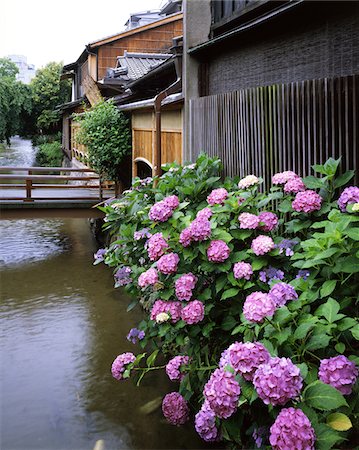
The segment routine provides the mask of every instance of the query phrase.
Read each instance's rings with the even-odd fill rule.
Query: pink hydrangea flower
[[[223,262],[228,258],[230,254],[230,250],[228,246],[224,241],[220,240],[212,240],[207,250],[207,256],[209,261],[219,263]]]
[[[202,321],[204,317],[204,306],[202,302],[198,300],[193,300],[195,301],[191,301],[182,309],[181,314],[181,318],[188,324],[194,324],[198,323]]]
[[[294,178],[293,178],[286,182],[284,186],[284,192],[287,193],[297,193],[306,190],[305,184],[304,183],[300,177],[299,176]]]
[[[229,348],[227,348],[221,353],[221,357],[219,363],[219,368],[225,369],[224,368],[229,365],[230,365],[229,354]]]
[[[163,255],[157,262],[157,267],[160,272],[164,274],[172,274],[177,272],[177,267],[180,259],[178,255],[175,253],[168,253],[170,254]]]
[[[211,205],[220,204],[224,204],[224,202],[228,196],[228,192],[226,189],[222,188],[217,188],[219,189],[214,189],[207,198],[207,202]]]
[[[256,255],[259,256],[263,255],[269,252],[274,249],[275,245],[273,239],[268,236],[260,235],[252,241],[251,246],[251,248]]]
[[[257,228],[259,224],[259,220],[258,216],[255,215],[250,213],[241,213],[238,218],[238,220],[240,223],[240,228],[243,229],[255,229]]]
[[[219,436],[219,431],[216,426],[216,415],[210,407],[208,401],[205,401],[202,406],[200,410],[195,417],[195,428],[197,432],[202,439],[207,442],[213,442],[218,440]]]
[[[359,202],[359,187],[354,186],[350,186],[350,187],[345,188],[338,200],[338,205],[340,209],[342,212],[346,212],[346,208],[348,204],[356,203]]]
[[[177,208],[179,205],[179,200],[177,196],[175,195],[171,195],[173,196],[169,196],[163,199],[163,202],[173,210]]]
[[[134,354],[130,352],[126,352],[126,353],[121,354],[118,356],[116,358],[113,362],[111,370],[112,374],[113,377],[118,380],[122,380],[123,378],[123,374],[126,369],[126,366],[131,363],[135,361],[136,358]]]
[[[273,299],[275,302],[277,307],[280,307],[286,304],[286,302],[290,300],[294,300],[298,299],[298,295],[295,290],[292,286],[288,284],[283,282],[280,282],[276,284],[270,289],[269,294]]]
[[[275,184],[284,184],[288,182],[288,181],[292,179],[299,178],[299,177],[295,172],[291,171],[283,171],[285,172],[276,173],[272,178],[272,183]]]
[[[189,417],[189,408],[187,403],[185,399],[177,392],[171,392],[164,397],[162,404],[162,411],[165,417],[170,424],[178,426],[182,425],[188,421]]]
[[[274,357],[269,359],[269,361],[259,366],[254,375],[253,383],[259,396],[265,404],[278,405],[283,405],[290,400],[298,397],[303,385],[303,380],[298,367],[294,365],[289,358],[284,358]]]
[[[150,237],[146,243],[146,245],[149,257],[151,261],[154,261],[163,256],[165,252],[169,247],[169,246],[166,240],[163,236],[162,233],[156,233]]]
[[[173,209],[169,206],[163,201],[161,201],[156,203],[150,208],[149,215],[149,219],[153,221],[160,222],[164,222],[168,220],[173,214]]]
[[[167,363],[166,368],[166,372],[168,376],[171,381],[180,381],[184,378],[185,374],[185,373],[181,372],[181,366],[184,366],[189,364],[190,358],[186,356],[179,355],[174,357]]]
[[[338,390],[344,395],[350,395],[353,387],[358,377],[359,372],[354,362],[351,361],[343,355],[339,355],[339,356],[323,359],[320,363],[318,378],[323,382],[332,386]]]
[[[238,262],[234,264],[233,271],[234,277],[237,279],[243,279],[250,280],[251,276],[253,273],[253,269],[250,263],[242,262]]]
[[[321,209],[322,200],[321,196],[312,190],[305,190],[297,193],[293,202],[292,203],[292,207],[295,211],[300,212],[310,213]]]
[[[270,429],[270,436],[269,440],[273,450],[287,450],[291,449],[306,450],[314,450],[316,437],[314,430],[307,416],[303,412],[302,410],[291,407],[282,409]]]
[[[152,307],[150,319],[156,321],[157,316],[162,313],[166,313],[170,315],[172,324],[179,321],[181,317],[181,312],[182,306],[180,302],[174,301],[170,301],[156,300]]]
[[[187,227],[180,233],[179,242],[183,247],[188,247],[192,242],[192,236],[191,231],[189,227]]]
[[[207,207],[197,212],[196,218],[204,218],[209,220],[213,214],[210,208]]]
[[[155,285],[158,281],[158,274],[156,269],[152,268],[151,268],[141,274],[138,279],[138,285],[142,288],[144,288],[150,285]]]
[[[237,342],[230,345],[228,349],[229,360],[230,364],[236,372],[241,374],[246,380],[251,381],[253,380],[254,374],[258,367],[262,364],[268,362],[270,358],[270,354],[266,348],[260,343],[256,342],[253,343],[249,342],[245,343]]]
[[[269,317],[273,316],[276,310],[276,304],[273,298],[269,294],[257,291],[247,296],[243,306],[243,313],[245,317],[248,321],[253,322],[259,323],[263,321],[265,317]]]
[[[239,181],[238,186],[239,189],[247,189],[247,188],[257,184],[259,183],[259,178],[254,175],[248,175]]]
[[[209,220],[204,217],[199,217],[201,218],[196,218],[191,224],[189,227],[190,232],[192,241],[201,241],[205,240],[209,238],[211,234],[211,225]]]
[[[263,225],[259,224],[258,228],[266,232],[269,232],[276,228],[278,224],[278,219],[277,215],[271,212],[263,212],[259,214],[258,218],[260,223],[263,223]]]
[[[182,301],[188,301],[190,300],[192,296],[192,292],[195,287],[198,278],[191,273],[188,273],[183,275],[176,280],[175,285],[175,292],[178,299]]]

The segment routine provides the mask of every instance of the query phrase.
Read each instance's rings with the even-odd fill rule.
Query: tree
[[[69,80],[60,80],[63,65],[62,63],[50,62],[43,68],[38,70],[30,85],[31,86],[34,106],[34,113],[36,120],[36,127],[44,133],[54,133],[60,129],[60,115],[56,108],[59,105],[65,103],[70,100],[71,90],[71,85]]]

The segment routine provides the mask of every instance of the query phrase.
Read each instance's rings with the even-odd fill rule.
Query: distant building
[[[161,9],[155,10],[150,10],[131,14],[130,17],[125,24],[127,30],[131,30],[131,29],[146,25],[155,21],[157,21],[167,16],[181,12],[182,6],[182,0],[169,0],[163,5]]]
[[[35,66],[32,64],[28,64],[27,61],[27,57],[23,55],[8,55],[7,58],[8,58],[14,63],[15,63],[19,70],[19,72],[16,77],[18,81],[20,81],[24,83],[25,84],[29,84],[32,79],[35,75],[36,73]]]

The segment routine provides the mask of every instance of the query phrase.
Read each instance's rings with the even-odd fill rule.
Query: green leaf
[[[337,281],[335,280],[328,280],[324,282],[321,289],[320,288],[320,293],[321,297],[326,297],[330,295],[334,290],[336,286]]]
[[[267,262],[265,258],[254,258],[252,262],[252,269],[255,271],[259,270],[267,265]]]
[[[219,293],[224,287],[227,283],[228,282],[227,277],[226,275],[221,275],[216,281],[216,293]]]
[[[327,424],[333,429],[337,431],[346,431],[352,428],[352,423],[349,417],[346,415],[342,413],[338,412],[339,413],[334,413],[330,414],[327,418]]]
[[[159,351],[157,348],[147,359],[146,361],[147,367],[152,367],[159,352]]]
[[[316,381],[309,385],[304,391],[303,396],[306,403],[314,408],[319,410],[326,411],[336,409],[342,406],[348,406],[348,405],[344,397],[338,390],[331,386],[320,381]]]
[[[350,330],[354,338],[359,341],[359,324],[357,325]]]
[[[353,170],[349,170],[335,179],[334,183],[334,187],[335,189],[345,185],[346,184],[354,177],[355,171]]]
[[[327,321],[331,323],[335,321],[337,317],[337,313],[339,312],[340,308],[340,307],[339,303],[335,300],[331,298],[329,298],[326,303],[325,303],[318,307],[316,311],[315,310],[315,315],[320,316],[324,316],[327,320]],[[326,283],[324,283],[323,288],[325,284]]]
[[[335,350],[339,353],[344,353],[346,347],[344,343],[340,342],[335,345]]]
[[[336,159],[332,158],[330,158],[325,162],[324,167],[325,173],[328,175],[335,175],[341,160],[341,158]]]
[[[344,331],[355,326],[357,323],[357,321],[356,320],[352,318],[347,317],[345,318],[344,318],[338,322],[338,330],[340,331]]]
[[[300,324],[295,331],[293,336],[295,340],[300,340],[305,338],[310,330],[316,325],[314,323],[310,323],[306,322],[301,324]]]
[[[236,229],[238,230],[231,230],[231,235],[236,239],[240,240],[244,240],[251,236],[253,232],[253,230],[240,230]]]
[[[245,325],[241,324],[239,325],[238,325],[232,330],[231,335],[233,335],[243,332],[245,328]]]
[[[238,288],[230,288],[223,292],[222,297],[221,295],[221,300],[223,300],[234,297],[239,293],[240,289]]]
[[[228,331],[234,328],[237,324],[238,323],[236,319],[232,316],[227,316],[223,321],[221,325],[221,328],[226,331]]]
[[[351,228],[347,230],[346,233],[350,238],[356,241],[359,241],[359,228]]]
[[[322,179],[312,176],[308,176],[303,179],[303,181],[304,183],[307,188],[310,189],[322,188],[324,185],[324,183]]]
[[[212,236],[217,239],[222,240],[227,243],[229,243],[233,238],[231,234],[230,234],[226,231],[225,230],[216,228],[216,229],[212,231]]]
[[[319,424],[313,424],[316,436],[316,448],[319,450],[329,450],[340,440],[342,440],[342,438],[337,432],[333,430],[325,424]]]
[[[336,264],[333,269],[333,272],[336,273],[344,272],[345,273],[355,273],[359,272],[359,259],[355,256],[350,256],[348,257],[336,262]]]
[[[309,350],[315,350],[327,347],[328,346],[330,341],[331,341],[331,337],[326,334],[322,334],[318,335],[312,336],[307,345],[306,349]]]
[[[307,377],[308,373],[308,366],[304,363],[300,363],[302,364],[296,364],[299,369],[300,369],[301,375],[303,378],[304,380]]]
[[[273,318],[273,321],[278,323],[282,324],[286,322],[291,318],[292,314],[285,305],[277,310]]]

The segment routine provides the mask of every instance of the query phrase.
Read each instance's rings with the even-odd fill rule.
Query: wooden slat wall
[[[359,169],[359,127],[358,118],[359,96],[359,74],[342,78],[311,80],[287,84],[259,87],[190,100],[190,127],[191,159],[195,160],[199,153],[204,151],[210,155],[220,157],[223,161],[225,175],[242,177],[252,173],[262,176],[268,187],[273,174],[279,171],[293,170],[304,176],[311,174],[311,165],[324,163],[330,156],[335,158],[342,157],[342,170]],[[358,183],[359,172],[356,181]]]

